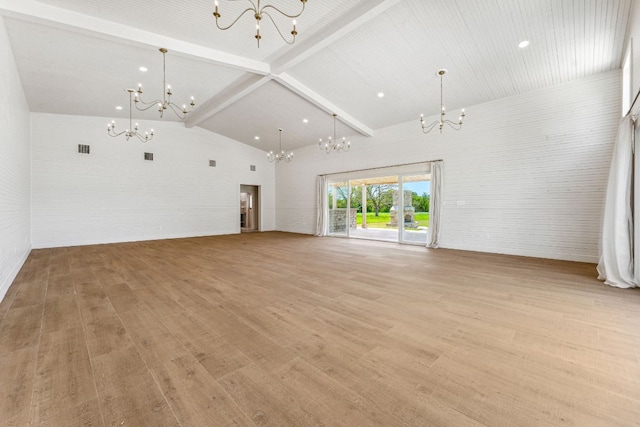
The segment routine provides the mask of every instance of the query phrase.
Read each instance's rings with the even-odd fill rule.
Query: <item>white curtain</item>
[[[638,287],[638,282],[633,273],[633,259],[634,255],[633,238],[632,192],[633,162],[632,140],[633,136],[633,123],[630,116],[626,116],[620,123],[612,159],[606,195],[602,232],[601,255],[597,270],[599,274],[598,278],[608,285],[623,288]]]
[[[426,247],[431,248],[438,248],[439,244],[439,240],[441,217],[442,178],[443,161],[435,161],[431,163],[431,191],[429,215],[429,224],[427,236],[427,242]]]
[[[316,181],[316,207],[317,213],[316,236],[326,236],[327,230],[327,191],[328,176],[317,176]]]

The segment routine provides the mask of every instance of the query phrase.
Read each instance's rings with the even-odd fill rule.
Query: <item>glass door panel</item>
[[[351,226],[350,237],[398,242],[398,223],[393,220],[394,208],[394,196],[397,192],[398,176],[385,176],[350,180],[353,210],[356,220]]]
[[[349,191],[348,182],[329,182],[328,187],[328,235],[337,236],[342,236],[347,237],[349,232],[348,225],[350,220],[348,207]]]
[[[402,206],[401,213],[402,223],[401,242],[419,244],[426,244],[429,221],[430,193],[430,174],[402,175]]]

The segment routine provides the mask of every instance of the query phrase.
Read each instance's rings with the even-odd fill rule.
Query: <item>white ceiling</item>
[[[33,112],[125,118],[128,114],[126,89],[141,82],[148,98],[162,96],[162,55],[157,48],[167,47],[167,83],[171,83],[175,103],[184,104],[194,94],[198,106],[185,122],[186,126],[199,126],[267,151],[278,147],[278,127],[283,128],[283,148],[292,149],[313,144],[332,133],[332,111],[339,115],[338,136],[371,135],[379,128],[418,119],[420,114],[435,115],[439,107],[439,81],[435,71],[445,67],[444,98],[449,111],[619,68],[632,0],[309,0],[298,22],[299,37],[294,45],[284,44],[269,21],[261,22],[262,41],[259,49],[254,38],[255,22],[248,14],[227,32],[216,29],[212,0],[177,1],[173,0],[0,0],[0,12],[4,17],[27,99]],[[219,0],[222,24],[230,22],[249,4],[247,0]],[[274,4],[292,13],[302,8],[299,0],[271,0]],[[136,119],[158,120],[155,110],[133,113]],[[284,32],[290,31],[290,19],[278,20]],[[518,43],[526,38],[532,44],[519,50]],[[145,74],[137,70],[142,64],[150,69]],[[168,113],[163,120],[179,120]],[[126,107],[116,112],[115,105]]]

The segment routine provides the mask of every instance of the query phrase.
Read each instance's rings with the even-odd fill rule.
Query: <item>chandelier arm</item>
[[[134,134],[141,142],[145,143],[151,138],[147,138],[143,137],[140,133],[136,132]]]
[[[243,16],[248,12],[252,12],[257,13],[257,11],[254,5],[254,8],[248,8],[243,11],[231,24],[225,27],[221,27],[218,23],[218,18],[216,15],[216,25],[218,29],[222,30],[226,30],[230,28]]]
[[[148,103],[143,101],[138,96],[138,102],[134,103],[137,110],[142,111],[146,111],[149,109],[154,106],[158,106],[158,104],[162,104],[162,100],[156,100]],[[145,107],[143,108],[138,107],[138,103],[142,103]]]
[[[108,131],[109,136],[113,137],[117,137],[127,132],[127,130],[121,131],[123,132],[115,133],[116,132],[112,129],[114,128],[112,126]]]
[[[461,128],[462,123],[454,122],[448,119],[443,121],[452,128],[456,130],[462,129]]]
[[[430,124],[431,125],[425,126],[423,123],[422,128],[424,134],[429,133],[436,125],[440,123],[440,121],[435,121]]]
[[[278,8],[270,4],[269,4],[265,6],[260,9],[259,13],[262,14],[265,9],[270,8],[274,9],[276,11],[284,16],[292,19],[297,18],[304,12],[306,4],[306,0],[301,0],[302,4],[302,9],[298,14],[294,15],[290,15],[286,13]]]
[[[185,112],[181,107],[177,105],[172,102],[171,101],[168,105],[174,113],[175,114],[181,119],[183,119],[187,116],[188,112],[189,111]]]
[[[267,12],[263,12],[262,14],[267,16],[271,21],[279,34],[282,40],[286,43],[291,45],[294,44],[295,40],[295,35],[293,35],[293,37],[292,41],[287,40],[276,23],[271,15]],[[265,8],[267,7],[269,6],[265,6]]]

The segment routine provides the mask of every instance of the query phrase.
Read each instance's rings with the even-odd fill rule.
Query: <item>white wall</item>
[[[200,128],[185,128],[181,122],[140,121],[141,129],[154,128],[156,135],[152,141],[143,144],[136,139],[126,141],[124,137],[110,138],[106,131],[107,118],[67,116],[35,113],[30,116],[32,121],[33,195],[33,246],[38,248],[129,241],[239,233],[240,184],[261,186],[261,230],[271,230],[275,228],[274,187],[274,165],[268,162],[264,152]],[[77,144],[90,144],[91,155],[77,154]],[[144,161],[144,151],[154,153],[154,162]],[[217,161],[216,168],[209,167],[209,159]],[[256,165],[256,172],[250,171],[250,164]],[[125,120],[116,123],[123,129]]]
[[[441,247],[449,248],[591,262],[597,262],[604,195],[613,145],[620,116],[620,71],[614,71],[535,92],[468,107],[465,125],[461,131],[446,129],[443,134],[434,133],[423,135],[418,122],[418,111],[414,121],[378,130],[373,138],[351,137],[351,152],[326,155],[315,146],[296,151],[296,161],[276,169],[277,230],[312,234],[315,229],[315,175],[375,167],[440,159],[444,160],[444,199]]]
[[[6,31],[4,21],[0,17],[0,91],[1,95],[0,106],[0,300],[1,300],[26,259],[31,249],[30,199],[30,142],[29,110]]]

